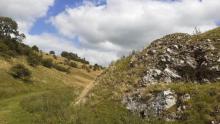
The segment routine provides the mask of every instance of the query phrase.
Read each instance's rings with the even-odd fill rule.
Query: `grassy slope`
[[[17,124],[44,123],[66,123],[70,117],[72,113],[69,111],[70,103],[80,94],[81,90],[85,87],[92,81],[93,81],[100,72],[94,71],[88,73],[87,71],[80,69],[72,68],[70,74],[63,73],[54,69],[50,69],[40,66],[34,68],[28,65],[24,57],[20,57],[12,60],[7,61],[2,58],[0,58],[0,112],[0,123],[2,124],[6,123]],[[13,78],[8,72],[11,66],[16,64],[21,63],[27,66],[32,72],[32,83],[26,83],[20,80]],[[64,58],[58,58],[59,62]]]
[[[220,120],[220,113],[214,113],[220,106],[220,83],[206,84],[201,85],[197,84],[186,84],[182,83],[174,84],[168,84],[153,85],[150,87],[146,88],[146,94],[149,92],[157,92],[167,89],[172,88],[177,94],[185,93],[189,93],[192,97],[189,102],[183,104],[187,104],[192,107],[183,113],[186,118],[184,121],[170,122],[164,122],[161,120],[154,120],[153,118],[150,120],[141,119],[141,118],[129,112],[122,106],[121,101],[121,97],[123,97],[123,93],[133,89],[136,85],[141,73],[143,72],[143,68],[129,68],[131,57],[127,57],[120,60],[116,62],[101,75],[96,82],[96,85],[91,93],[88,97],[88,103],[75,110],[77,114],[75,114],[75,124],[97,124],[101,123],[110,124],[160,124],[169,123],[176,124],[180,124],[184,123],[189,124],[195,123],[202,124],[210,123],[211,120]],[[199,38],[203,39],[208,38],[213,40],[220,39],[220,27],[211,31],[199,35]],[[216,42],[214,47],[219,48],[220,41]],[[172,110],[167,111],[172,113]]]

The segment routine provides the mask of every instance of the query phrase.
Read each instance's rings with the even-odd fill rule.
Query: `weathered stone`
[[[174,92],[169,89],[170,90],[163,91],[157,94],[150,99],[146,101],[142,101],[140,96],[132,94],[133,95],[124,96],[122,103],[125,104],[127,109],[133,112],[137,112],[138,113],[143,117],[155,116],[155,117],[159,115],[164,111],[167,110],[176,104],[177,100],[176,98],[177,96]]]
[[[136,54],[135,59],[132,58],[132,64],[140,66],[144,69],[144,72],[140,74],[142,78],[137,82],[141,83],[137,86],[135,91],[131,91],[123,97],[122,103],[126,106],[127,109],[133,112],[138,113],[141,117],[145,117],[147,118],[152,116],[169,120],[182,119],[182,113],[186,110],[192,108],[186,102],[191,99],[190,94],[177,94],[171,90],[167,90],[155,93],[145,94],[139,89],[145,89],[149,85],[160,83],[185,82],[207,83],[214,82],[220,80],[220,54],[219,49],[215,48],[214,42],[210,39],[204,39],[201,41],[193,41],[193,39],[190,35],[186,34],[172,34],[164,37],[155,41],[151,44],[140,54]],[[169,108],[176,109],[176,111],[171,113],[167,110],[171,109]],[[165,111],[166,115],[162,115]]]
[[[216,53],[215,47],[209,39],[199,42],[191,43],[187,44],[187,39],[188,35],[180,34],[173,34],[175,35],[170,35],[152,43],[149,47],[151,49],[159,52],[154,52],[153,56],[146,56],[142,62],[146,63],[150,66],[147,67],[145,75],[143,75],[143,80],[142,84],[153,84],[161,82],[165,82],[168,83],[178,81],[189,82],[187,81],[194,82],[198,82],[202,83],[206,82],[215,81],[220,77],[220,72],[219,74],[220,69],[219,64],[215,64],[220,62],[220,58],[218,56],[220,53]],[[160,74],[155,76],[155,72],[154,74],[151,70],[156,68],[157,70],[161,70]],[[186,37],[185,42],[178,41],[177,37]],[[185,41],[182,39],[178,39],[181,40]]]

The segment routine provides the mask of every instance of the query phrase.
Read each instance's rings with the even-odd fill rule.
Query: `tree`
[[[61,54],[61,56],[68,59],[68,60],[72,60],[80,62],[84,64],[88,64],[90,63],[86,60],[84,59],[86,58],[80,58],[77,54],[69,52],[63,51]]]
[[[35,45],[33,47],[32,45],[32,50],[39,52],[39,48]]]
[[[25,37],[25,35],[24,34],[20,34],[18,30],[18,26],[16,22],[10,18],[8,17],[0,17],[0,38],[5,38],[14,39],[18,41],[22,41]]]
[[[48,52],[52,55],[55,55],[55,52],[53,51]]]

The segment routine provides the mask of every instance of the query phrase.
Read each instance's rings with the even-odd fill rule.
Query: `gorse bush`
[[[78,67],[76,63],[74,62],[70,62],[68,65],[74,68],[77,68]]]
[[[51,59],[43,59],[42,61],[42,65],[48,68],[52,68],[53,66],[53,60]]]
[[[54,51],[50,51],[49,54],[54,55],[55,55],[55,52]]]
[[[56,70],[68,73],[70,73],[70,69],[68,68],[66,68],[60,65],[56,64],[55,63],[53,67],[56,69]]]
[[[84,63],[81,68],[87,71],[87,72],[91,72],[90,68],[86,65]]]
[[[42,56],[36,54],[36,53],[32,53],[28,55],[27,60],[27,61],[29,64],[30,65],[34,67],[35,67],[41,64],[42,60]]]
[[[23,65],[22,64],[18,64],[14,66],[10,69],[10,72],[13,77],[21,79],[25,81],[29,81],[31,78],[31,71]]]

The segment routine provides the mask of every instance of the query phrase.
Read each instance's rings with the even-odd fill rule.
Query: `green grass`
[[[27,112],[32,115],[32,123],[35,124],[33,123],[40,124],[38,123],[53,124],[68,123],[71,119],[72,112],[70,106],[70,105],[75,98],[76,98],[77,94],[75,94],[75,89],[71,88],[65,88],[63,89],[57,89],[43,94],[31,96],[23,98],[21,102],[20,101],[20,106]]]
[[[75,89],[66,87],[66,88],[45,91],[32,93],[21,95],[7,99],[1,101],[0,103],[1,107],[0,112],[0,122],[3,123],[4,121],[10,124],[40,124],[38,123],[46,124],[50,124],[50,123],[54,124],[67,123],[71,118],[72,114],[70,106],[70,103],[74,100],[77,95],[75,91],[77,90]]]
[[[74,124],[98,124],[102,123],[109,124],[205,124],[209,123],[213,120],[220,120],[220,113],[214,113],[215,109],[220,106],[220,83],[206,84],[201,85],[199,84],[195,84],[187,83],[189,84],[179,83],[174,84],[167,84],[153,85],[147,88],[146,94],[149,93],[156,93],[161,91],[165,89],[169,89],[173,90],[178,94],[183,94],[190,93],[191,99],[183,104],[190,106],[190,109],[186,110],[182,115],[186,118],[181,121],[175,121],[167,122],[153,118],[149,120],[140,118],[137,114],[132,113],[125,109],[125,107],[121,105],[121,100],[113,97],[112,89],[104,90],[101,95],[96,95],[100,93],[94,91],[94,96],[84,105],[74,109],[74,114],[72,122]],[[177,107],[174,107],[172,111],[176,111]]]
[[[88,73],[85,71],[78,69],[71,70],[70,74],[63,73],[54,69],[49,69],[42,66],[34,67],[29,66],[25,60],[22,56],[21,58],[14,58],[14,60],[6,61],[4,59],[0,59],[0,113],[0,124],[40,124],[38,123],[47,124],[65,124],[70,123],[73,115],[73,112],[70,104],[72,103],[82,90],[84,85],[95,79],[97,72]],[[27,82],[17,79],[10,75],[9,71],[11,67],[17,63],[21,63],[31,70],[32,74],[31,81]]]
[[[79,107],[74,109],[74,114],[72,123],[75,124],[141,124],[145,121],[139,117],[134,114],[133,114],[128,111],[123,107],[119,104],[116,104],[116,102],[107,100],[95,105],[87,105]]]

